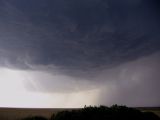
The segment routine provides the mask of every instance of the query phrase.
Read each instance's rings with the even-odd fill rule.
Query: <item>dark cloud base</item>
[[[1,39],[0,42],[0,54],[1,56],[0,61],[1,65],[16,66],[16,67],[25,69],[30,67],[26,63],[33,65],[52,65],[56,66],[63,71],[70,74],[70,71],[78,71],[77,74],[81,71],[90,71],[108,67],[109,68],[119,65],[156,52],[160,50],[160,37],[159,33],[160,29],[159,16],[159,2],[156,0],[151,1],[147,0],[146,1],[142,0],[131,1],[123,0],[121,2],[116,0],[111,1],[93,0],[86,0],[76,1],[72,0],[68,1],[62,0],[38,0],[40,1],[24,0],[19,1],[11,0],[1,0],[0,13],[1,17],[0,24],[1,25],[0,34]]]

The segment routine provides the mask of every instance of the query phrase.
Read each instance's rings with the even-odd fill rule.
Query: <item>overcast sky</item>
[[[160,106],[160,73],[159,75],[160,67],[160,0],[0,0],[0,106],[3,107],[81,107],[85,105],[105,105],[109,106],[113,104],[121,104],[131,106]]]

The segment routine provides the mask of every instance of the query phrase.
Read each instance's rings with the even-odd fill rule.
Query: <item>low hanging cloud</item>
[[[158,71],[159,71],[160,66],[159,62],[160,58],[160,54],[159,53],[146,57],[142,58],[132,62],[127,63],[116,68],[109,70],[104,71],[100,76],[99,79],[103,79],[107,81],[106,86],[104,85],[101,92],[99,100],[99,103],[106,104],[110,104],[110,105],[114,103],[121,104],[126,104],[130,106],[159,106],[160,104],[160,95],[158,94],[160,82],[159,80],[160,76]]]
[[[31,91],[35,91],[51,93],[66,93],[68,94],[83,91],[83,92],[90,91],[99,91],[98,94],[96,92],[96,102],[93,104],[103,104],[107,105],[116,104],[125,104],[131,106],[157,106],[159,105],[160,97],[157,91],[159,91],[159,83],[160,85],[159,78],[160,78],[159,71],[160,66],[159,63],[160,57],[160,53],[156,53],[147,57],[144,57],[134,61],[123,64],[117,67],[111,69],[107,69],[100,72],[96,72],[96,73],[95,77],[88,79],[81,79],[79,78],[66,76],[62,74],[44,74],[44,72],[37,72],[37,74],[33,73],[31,81],[25,81],[26,88]]]
[[[30,68],[24,63],[28,63],[34,65],[53,65],[63,69],[68,75],[72,71],[76,75],[75,70],[90,71],[105,66],[112,67],[153,53],[159,50],[159,26],[158,9],[153,6],[156,2],[156,0],[152,2],[137,0],[131,9],[127,7],[133,5],[127,0],[119,1],[115,0],[106,2],[99,0],[89,1],[91,0],[83,1],[67,1],[61,0],[61,2],[55,0],[50,2],[49,0],[36,2],[31,1],[26,3],[26,0],[18,1],[9,0],[7,1],[2,1],[1,11],[0,12],[3,18],[0,22],[1,26],[0,33],[0,50],[1,57],[0,61],[2,65],[5,65],[4,58],[9,63],[20,68]],[[151,7],[146,7],[148,5]]]

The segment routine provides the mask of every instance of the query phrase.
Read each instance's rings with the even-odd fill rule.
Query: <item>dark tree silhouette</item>
[[[35,116],[33,117],[28,117],[21,120],[47,120],[49,119],[39,116]]]
[[[156,115],[154,113],[150,113],[142,112],[139,110],[133,108],[129,108],[125,106],[122,106],[114,105],[110,107],[101,106],[99,107],[85,107],[82,109],[70,111],[66,111],[60,112],[53,118],[51,119],[54,120],[160,120],[160,118]]]
[[[124,106],[122,106],[114,105],[110,107],[102,106],[98,107],[94,106],[95,107],[90,106],[88,107],[86,106],[82,109],[73,110],[69,111],[64,111],[60,112],[55,115],[53,114],[49,120],[160,120],[160,118],[158,116],[151,112],[142,112],[139,110],[132,108],[131,108]],[[46,118],[40,117],[33,117],[24,119],[22,120],[47,120]]]

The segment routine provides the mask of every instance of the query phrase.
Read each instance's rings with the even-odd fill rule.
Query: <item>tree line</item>
[[[95,106],[85,106],[84,108],[75,110],[67,111],[63,111],[56,114],[53,114],[49,119],[39,116],[30,117],[22,119],[23,120],[160,120],[160,118],[158,116],[151,112],[143,112],[137,109],[133,108],[131,108],[124,106],[122,106],[114,105],[110,107],[102,106],[97,107]]]

